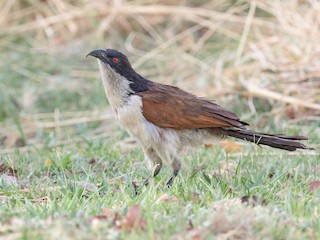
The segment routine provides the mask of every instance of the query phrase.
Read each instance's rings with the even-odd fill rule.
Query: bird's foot
[[[148,186],[152,177],[150,174],[144,181],[143,184],[144,186]]]
[[[169,189],[172,185],[174,181],[174,180],[178,174],[179,172],[179,170],[174,170],[172,175],[169,180],[168,180],[166,184],[166,188]]]

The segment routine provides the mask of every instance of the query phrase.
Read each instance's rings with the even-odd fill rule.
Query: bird
[[[97,58],[99,68],[106,96],[120,126],[126,130],[132,137],[136,138],[142,147],[145,158],[152,172],[144,182],[147,186],[150,179],[158,175],[164,164],[174,171],[165,185],[169,188],[180,171],[182,161],[181,152],[185,146],[196,147],[211,139],[222,139],[229,137],[245,140],[260,145],[266,145],[275,148],[291,151],[299,149],[312,149],[301,143],[300,140],[309,140],[304,136],[290,136],[282,134],[271,134],[256,132],[246,128],[249,124],[243,121],[234,113],[205,98],[199,97],[174,86],[154,82],[143,77],[133,69],[126,55],[114,49],[96,49],[86,55]]]

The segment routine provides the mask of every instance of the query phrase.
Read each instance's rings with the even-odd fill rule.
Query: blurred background
[[[316,0],[251,1],[247,0],[153,0],[112,1],[98,0],[1,0],[0,8],[0,153],[13,152],[18,146],[22,152],[39,147],[47,147],[118,136],[123,137],[123,132],[119,130],[109,109],[100,78],[96,60],[85,57],[88,52],[97,48],[112,48],[120,50],[128,56],[134,68],[142,75],[151,80],[167,84],[172,84],[201,96],[205,96],[242,116],[242,120],[250,122],[253,129],[259,129],[265,131],[313,135],[314,140],[319,133],[320,121],[320,2]]]

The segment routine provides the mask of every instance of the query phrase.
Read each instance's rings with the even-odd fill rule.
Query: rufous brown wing
[[[148,85],[148,90],[138,94],[142,97],[143,109],[143,116],[150,122],[158,126],[166,128],[183,129],[216,128],[214,127],[234,127],[244,129],[247,123],[240,121],[238,116],[214,103],[203,98],[197,97],[176,87],[150,82]]]

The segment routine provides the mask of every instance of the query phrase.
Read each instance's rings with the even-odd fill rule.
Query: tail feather
[[[241,139],[252,142],[258,145],[267,145],[271,147],[276,148],[282,149],[290,151],[294,151],[297,149],[308,149],[313,150],[313,148],[309,148],[305,145],[297,141],[303,140],[307,140],[308,138],[304,136],[290,136],[279,134],[268,134],[260,133],[248,130],[240,129],[224,129],[225,134],[228,136],[234,137],[240,139]]]

